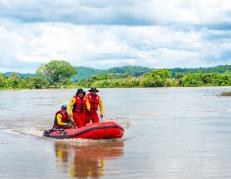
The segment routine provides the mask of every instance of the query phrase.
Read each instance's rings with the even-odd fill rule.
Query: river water
[[[60,108],[61,104],[67,104],[74,94],[76,90],[71,89],[53,90],[0,91],[0,178],[15,178],[19,179],[48,178],[64,179],[69,178],[144,178],[167,179],[196,179],[231,178],[231,153],[231,97],[220,97],[219,94],[225,91],[231,91],[231,87],[219,87],[215,88],[157,88],[135,89],[99,89],[105,106],[105,120],[113,120],[121,124],[125,130],[124,138],[117,140],[58,140],[42,137],[43,130],[51,128],[55,112]]]

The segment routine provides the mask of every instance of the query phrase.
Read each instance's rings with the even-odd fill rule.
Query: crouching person
[[[61,110],[58,111],[55,116],[54,124],[53,129],[60,129],[71,128],[75,124],[73,120],[72,119],[68,117],[67,111],[67,107],[66,105],[62,105]]]

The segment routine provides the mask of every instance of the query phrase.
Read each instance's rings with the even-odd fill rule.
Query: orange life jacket
[[[98,110],[99,102],[99,97],[96,93],[96,95],[92,95],[90,92],[87,96],[88,96],[88,98],[90,105],[90,110],[98,111],[96,110]]]
[[[81,98],[77,96],[75,96],[75,105],[74,103],[72,111],[75,112],[79,113],[82,112],[86,112],[87,111],[86,104],[87,97],[85,96],[82,98]]]
[[[61,127],[58,123],[57,119],[57,115],[60,114],[62,115],[62,120],[61,118],[62,122],[66,123],[69,122],[68,116],[69,115],[61,110],[57,112],[55,116],[54,125],[56,127]]]

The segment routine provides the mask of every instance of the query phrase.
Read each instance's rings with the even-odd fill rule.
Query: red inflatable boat
[[[123,136],[123,132],[124,132],[123,128],[115,122],[107,121],[108,122],[93,123],[83,127],[79,128],[59,129],[55,129],[45,130],[43,135],[47,137],[59,139],[75,138],[92,139],[103,139],[120,138]]]

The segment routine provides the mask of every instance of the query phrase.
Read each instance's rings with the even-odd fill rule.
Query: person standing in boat
[[[90,111],[90,105],[88,99],[83,90],[84,89],[78,89],[75,96],[72,99],[69,104],[68,109],[68,113],[70,118],[73,118],[74,122],[76,123],[77,127],[81,127],[85,126],[88,122],[87,119],[88,119],[87,115],[87,111]]]
[[[94,87],[92,87],[89,91],[89,93],[87,95],[90,105],[90,112],[89,110],[88,115],[89,123],[91,119],[92,123],[98,123],[99,121],[99,117],[97,112],[99,107],[100,111],[100,118],[102,119],[104,115],[104,111],[103,104],[101,97],[95,93],[99,92],[99,90],[98,90]]]
[[[74,121],[68,117],[67,111],[67,107],[66,105],[62,105],[61,108],[62,109],[58,111],[55,116],[54,124],[53,128],[56,129],[65,128],[69,128],[73,126],[74,125]]]

